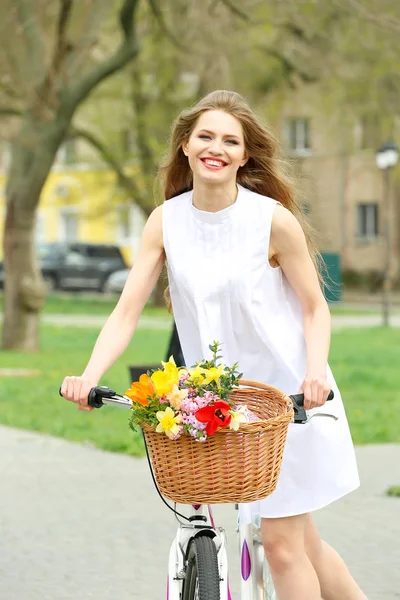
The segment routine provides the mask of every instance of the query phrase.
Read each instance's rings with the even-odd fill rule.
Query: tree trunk
[[[40,272],[36,263],[34,243],[35,216],[34,212],[22,214],[18,207],[24,201],[15,197],[8,207],[6,217],[4,243],[4,254],[5,280],[4,303],[3,348],[30,351],[38,350],[39,316],[45,297],[45,289]]]
[[[14,150],[7,185],[6,197],[7,207],[4,232],[4,317],[2,337],[2,349],[16,349],[35,352],[38,348],[40,311],[44,304],[46,292],[41,273],[36,261],[35,242],[36,209],[39,203],[40,195],[58,148],[65,135],[69,122],[45,124],[33,119],[26,118]]]

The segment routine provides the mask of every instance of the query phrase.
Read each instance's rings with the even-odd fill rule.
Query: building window
[[[377,238],[379,232],[378,221],[378,203],[359,203],[357,206],[357,236],[359,239],[366,240]]]
[[[311,149],[310,134],[310,120],[306,118],[288,118],[285,122],[285,129],[284,133],[286,146],[297,153],[310,153]]]
[[[59,239],[64,242],[76,242],[78,239],[79,215],[79,211],[78,207],[74,206],[65,206],[60,208],[59,217]]]

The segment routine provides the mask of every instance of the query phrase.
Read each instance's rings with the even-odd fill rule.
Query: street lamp
[[[384,218],[385,256],[382,305],[383,311],[383,325],[389,326],[390,297],[391,285],[391,194],[390,177],[391,169],[397,164],[399,156],[399,149],[394,142],[388,141],[379,148],[376,153],[376,161],[378,168],[382,170],[384,174]]]

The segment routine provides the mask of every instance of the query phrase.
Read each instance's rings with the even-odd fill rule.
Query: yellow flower
[[[176,364],[173,356],[171,355],[169,358],[169,360],[167,362],[161,361],[162,367],[163,365],[164,370],[168,370],[169,369],[172,367],[176,367]]]
[[[174,386],[174,385],[178,385],[179,379],[179,374],[178,369],[175,364],[172,357],[167,363],[163,363],[164,369],[163,371],[158,371],[154,372],[151,376],[151,380],[153,381],[156,391],[157,395],[165,395],[171,392]]]
[[[176,416],[173,410],[169,406],[163,411],[157,411],[156,416],[159,421],[159,423],[156,428],[156,431],[160,433],[164,432],[168,437],[172,437],[178,434],[180,430],[179,424],[181,421],[181,415]]]
[[[219,380],[225,368],[223,364],[218,367],[211,367],[210,369],[206,370],[205,371],[205,379],[203,383],[203,385],[209,384],[212,380],[219,384]]]
[[[219,367],[211,367],[210,369],[206,369],[199,366],[197,366],[193,369],[189,371],[190,375],[189,382],[195,385],[206,385],[214,381],[218,384],[221,376],[224,370],[224,365],[220,365]]]
[[[246,406],[242,406],[236,411],[230,410],[229,413],[232,416],[231,421],[229,425],[230,429],[232,429],[237,432],[239,428],[241,423],[247,422],[247,419],[244,413],[245,409],[246,411]]]
[[[189,370],[189,380],[188,380],[191,384],[198,385],[202,385],[204,380],[205,376],[206,369],[203,368],[199,366],[197,366],[193,369]]]
[[[179,410],[181,406],[182,401],[186,398],[188,394],[188,390],[187,389],[179,390],[178,386],[174,384],[172,391],[168,394],[166,396],[169,402],[175,410]]]

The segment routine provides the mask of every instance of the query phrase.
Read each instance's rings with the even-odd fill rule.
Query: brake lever
[[[313,417],[317,416],[321,416],[333,418],[334,420],[338,420],[338,416],[327,413],[315,413],[309,417],[308,416],[305,409],[303,404],[304,400],[304,394],[298,394],[294,395],[289,396],[292,402],[294,410],[294,424],[304,424],[310,421]],[[334,394],[332,389],[328,396],[327,401],[333,400]]]

